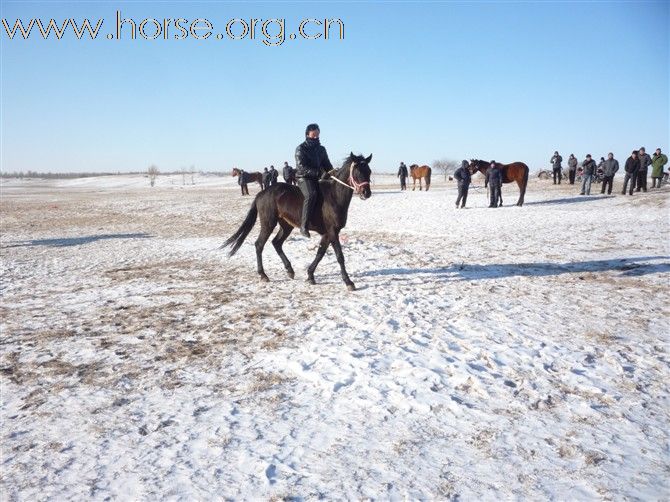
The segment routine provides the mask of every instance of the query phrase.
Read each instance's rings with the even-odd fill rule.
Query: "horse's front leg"
[[[422,178],[419,178],[420,191],[422,191]]]
[[[326,252],[328,245],[328,237],[324,234],[321,238],[317,252],[314,260],[307,269],[308,275],[307,283],[308,282],[311,284],[315,284],[314,274],[315,270],[319,263],[322,259]]]
[[[336,255],[337,260],[340,266],[342,278],[347,287],[349,291],[355,291],[355,284],[351,281],[345,268],[345,262],[344,257],[339,238],[339,234],[335,234],[331,239],[331,244]]]
[[[416,178],[413,178],[413,186],[412,191],[415,191],[416,185]]]

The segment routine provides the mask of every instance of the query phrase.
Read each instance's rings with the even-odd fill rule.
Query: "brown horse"
[[[515,162],[508,164],[495,163],[502,171],[503,183],[507,183],[516,182],[519,188],[520,192],[519,198],[516,205],[521,207],[523,204],[529,176],[529,168],[524,162]],[[490,163],[482,160],[472,159],[469,166],[472,174],[478,171],[485,175],[490,167]],[[486,177],[485,186],[489,185]]]
[[[329,245],[333,247],[340,269],[343,280],[350,291],[356,289],[345,268],[344,258],[339,237],[340,230],[346,225],[349,206],[354,193],[364,200],[371,196],[370,181],[371,171],[369,166],[372,156],[365,157],[351,153],[340,169],[331,171],[331,178],[319,181],[320,193],[319,202],[309,221],[309,230],[313,230],[322,235],[316,256],[307,271],[309,284],[315,284],[314,273],[317,266],[325,254]],[[282,246],[294,227],[299,227],[303,205],[303,196],[298,187],[284,183],[278,183],[260,192],[256,197],[244,221],[237,231],[221,247],[231,246],[229,257],[235,254],[255,225],[257,218],[260,218],[260,232],[255,244],[258,272],[262,281],[269,281],[263,267],[262,254],[264,246],[277,225],[281,227],[272,241],[273,246],[280,257],[290,278],[294,278],[294,271],[290,262],[283,251]]]
[[[422,183],[421,178],[425,178],[426,186],[426,191],[428,191],[430,186],[432,169],[426,165],[419,166],[416,164],[412,164],[410,167],[410,175],[413,179],[413,191],[415,190],[416,180],[419,179],[420,189],[421,192],[422,188]]]
[[[261,190],[263,189],[262,177],[262,173],[258,172],[250,172],[244,171],[245,177],[245,181],[241,185],[244,185],[250,182],[254,182],[255,181],[259,183]],[[233,177],[239,176],[242,171],[237,168],[233,168],[232,173]],[[242,192],[244,196],[244,186],[242,186]],[[248,189],[246,193],[248,196]]]

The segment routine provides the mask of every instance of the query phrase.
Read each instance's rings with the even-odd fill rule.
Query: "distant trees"
[[[150,181],[150,185],[152,188],[155,184],[155,181],[159,173],[159,169],[156,165],[153,164],[148,168],[147,173]]]
[[[432,165],[433,169],[434,169],[442,173],[446,182],[448,176],[453,174],[459,166],[459,162],[454,160],[448,159],[442,159],[438,160],[435,160]]]

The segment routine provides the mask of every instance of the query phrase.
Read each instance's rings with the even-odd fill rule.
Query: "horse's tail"
[[[229,257],[234,255],[238,250],[256,223],[258,212],[256,204],[256,200],[255,199],[244,221],[237,231],[228,239],[224,242],[221,248],[232,246],[228,254]]]
[[[426,173],[425,179],[427,187],[427,188],[430,186],[431,182],[431,177],[432,169],[429,167],[428,166]]]

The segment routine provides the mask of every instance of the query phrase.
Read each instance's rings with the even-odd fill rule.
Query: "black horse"
[[[315,231],[322,236],[315,259],[308,268],[308,282],[315,285],[314,272],[330,244],[333,248],[340,266],[342,278],[350,291],[356,289],[345,270],[344,257],[339,238],[339,231],[346,226],[348,209],[354,192],[364,200],[371,196],[370,182],[371,170],[369,166],[372,156],[365,158],[351,153],[340,169],[331,171],[331,179],[322,179],[319,184],[321,197],[309,223],[309,230]],[[255,243],[257,262],[257,270],[262,281],[269,280],[263,269],[262,258],[262,251],[275,226],[279,223],[280,228],[272,242],[285,267],[290,279],[295,276],[292,266],[282,249],[283,243],[295,227],[300,226],[303,203],[303,196],[298,187],[283,183],[278,183],[259,193],[256,197],[242,225],[221,247],[232,246],[228,256],[234,255],[254,226],[258,216],[260,216],[260,233]]]

